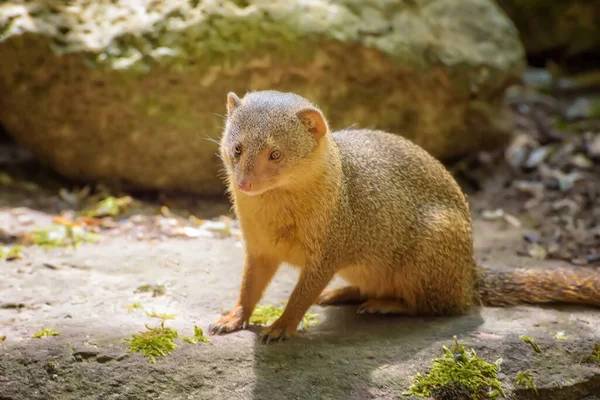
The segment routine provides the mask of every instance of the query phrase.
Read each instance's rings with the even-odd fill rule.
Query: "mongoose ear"
[[[232,92],[229,92],[227,96],[227,112],[229,117],[235,109],[239,107],[242,103],[242,102],[236,94]]]
[[[307,108],[301,110],[296,114],[304,126],[313,134],[318,138],[319,138],[327,134],[328,130],[328,126],[324,116],[320,111],[314,108]]]

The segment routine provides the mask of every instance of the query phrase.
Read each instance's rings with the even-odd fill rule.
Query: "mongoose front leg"
[[[319,295],[334,276],[334,271],[329,272],[327,268],[323,268],[323,265],[315,266],[308,266],[302,271],[298,282],[283,313],[278,320],[261,332],[260,339],[265,343],[276,340],[280,341],[289,338],[295,334],[301,321],[308,309],[316,300]]]
[[[256,305],[263,295],[264,291],[275,274],[280,264],[278,261],[264,256],[247,254],[244,269],[238,302],[235,307],[213,324],[210,325],[208,330],[211,335],[231,332],[237,330],[246,328],[249,319]]]

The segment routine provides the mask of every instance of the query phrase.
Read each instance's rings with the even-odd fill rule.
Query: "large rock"
[[[270,88],[297,92],[322,106],[335,129],[354,125],[385,129],[410,137],[442,159],[501,143],[511,124],[502,114],[504,89],[522,72],[524,52],[514,25],[491,0],[423,0],[411,2],[393,2],[346,0],[333,3],[323,0],[307,2],[297,0],[243,1],[59,1],[29,1],[25,3],[10,0],[0,6],[0,120],[10,133],[63,174],[73,178],[125,180],[143,187],[192,190],[209,194],[222,192],[216,144],[208,139],[218,139],[224,121],[217,114],[225,112],[225,94],[231,90],[238,92]]]
[[[498,0],[500,5],[514,21],[520,31],[528,54],[535,58],[552,58],[558,62],[566,62],[573,61],[581,56],[600,57],[600,0],[571,0],[551,1],[529,0]]]

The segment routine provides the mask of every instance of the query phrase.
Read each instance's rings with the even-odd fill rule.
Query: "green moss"
[[[194,333],[193,337],[189,337],[189,336],[182,337],[182,340],[189,343],[194,344],[201,342],[210,342],[210,339],[205,336],[204,335],[203,330],[199,327],[195,325],[194,328]]]
[[[21,259],[22,257],[21,252],[22,254],[23,246],[18,245],[13,247],[7,252],[6,257],[9,260]]]
[[[56,336],[60,335],[60,333],[51,329],[42,329],[44,330],[35,333],[30,337],[33,338],[41,338],[51,336]]]
[[[23,258],[22,257],[22,251],[25,247],[18,245],[14,246],[6,251],[6,250],[0,248],[0,260],[4,259],[5,258],[9,261],[19,259]]]
[[[173,329],[164,327],[164,321],[162,321],[160,327],[151,328],[146,325],[147,331],[141,332],[137,334],[133,334],[131,338],[124,339],[129,343],[129,352],[139,352],[151,362],[156,364],[156,357],[161,357],[170,354],[176,349],[176,345],[174,339],[178,337],[177,331]]]
[[[44,364],[44,368],[46,372],[50,375],[55,375],[61,373],[62,371],[60,368],[59,364],[54,362],[48,362]]]
[[[138,287],[134,292],[135,293],[142,293],[151,292],[154,298],[155,297],[161,296],[166,294],[166,289],[164,285],[154,285],[146,284]]]
[[[563,331],[558,331],[553,337],[558,340],[566,340],[566,336]]]
[[[96,218],[109,216],[114,217],[123,213],[130,207],[133,202],[132,198],[128,196],[117,198],[113,196],[109,196],[94,205],[82,211],[82,215]]]
[[[153,311],[151,312],[146,312],[146,315],[149,317],[154,318],[158,318],[164,321],[167,320],[171,320],[175,318],[175,314],[171,314],[159,313]]]
[[[417,374],[413,379],[415,383],[411,387],[408,393],[420,397],[430,397],[437,393],[438,398],[452,399],[459,394],[475,400],[492,399],[497,399],[499,395],[505,396],[502,384],[497,378],[499,367],[501,359],[493,363],[489,363],[476,355],[474,349],[468,350],[460,344],[455,335],[454,339],[455,345],[450,349],[443,345],[444,353],[441,358],[434,359],[430,372],[426,375]]]
[[[530,345],[532,348],[536,353],[540,353],[542,352],[540,347],[534,342],[532,338],[524,335],[522,335],[521,337],[520,335],[520,340]]]
[[[278,307],[271,305],[262,305],[256,307],[249,320],[250,324],[261,325],[269,325],[276,321],[283,313],[285,309],[285,305]],[[303,330],[318,323],[317,315],[313,313],[306,313],[301,321],[299,329]]]
[[[49,228],[45,228],[37,229],[25,235],[25,240],[33,244],[44,248],[69,247],[76,247],[83,243],[97,241],[97,235],[86,231],[81,226],[59,225],[55,225]]]
[[[536,395],[539,394],[531,372],[529,372],[519,371],[516,376],[516,377],[515,381],[517,385],[520,385],[525,387],[525,389],[533,390],[536,394]]]
[[[135,302],[131,305],[125,306],[125,307],[129,313],[130,312],[133,311],[137,309],[142,309],[144,308],[140,302]]]
[[[590,112],[590,117],[596,119],[600,119],[600,101],[596,101],[592,104]]]
[[[0,172],[0,185],[5,186],[11,185],[14,181],[12,177],[8,174],[4,172]]]
[[[588,356],[584,357],[583,357],[581,361],[585,363],[596,363],[600,364],[600,343],[595,343],[592,351]]]

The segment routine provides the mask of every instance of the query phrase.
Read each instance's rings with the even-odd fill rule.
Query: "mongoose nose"
[[[237,185],[240,190],[244,192],[250,191],[252,187],[252,183],[248,180],[241,180],[243,181],[238,181]]]

